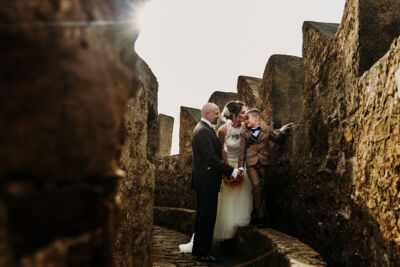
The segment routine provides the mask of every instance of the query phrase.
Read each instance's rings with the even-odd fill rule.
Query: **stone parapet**
[[[129,99],[127,103],[127,111],[125,114],[125,142],[120,160],[120,164],[126,174],[120,182],[116,198],[120,205],[120,218],[117,232],[114,238],[114,266],[151,266],[153,213],[155,181],[155,167],[154,165],[156,148],[159,147],[159,135],[157,119],[157,98],[158,84],[156,78],[149,67],[137,54],[137,60],[136,68],[139,87],[134,96]]]
[[[193,160],[191,155],[186,156],[182,155],[172,155],[174,156],[169,156],[159,159],[156,164],[155,185],[155,205],[168,207],[187,208],[193,209],[196,208],[196,197],[195,192],[191,190],[191,186],[192,160]]]
[[[262,79],[253,77],[244,76],[240,76],[238,77],[237,88],[237,92],[239,100],[244,102],[249,109],[254,108],[259,108],[260,104],[259,102],[258,104],[259,98],[259,93],[262,81]]]
[[[154,210],[154,224],[178,231],[186,234],[191,235],[194,233],[195,227],[196,211],[191,209],[187,209],[167,207],[162,207],[156,206]]]
[[[225,106],[229,101],[233,101],[238,100],[238,96],[237,93],[231,92],[226,92],[216,91],[214,92],[213,92],[208,101],[208,102],[215,103],[219,108],[221,112]]]
[[[179,154],[184,155],[191,155],[192,151],[191,144],[193,133],[193,131],[198,122],[200,121],[201,117],[201,110],[193,108],[187,107],[181,107],[180,112],[180,117],[179,140]]]
[[[278,162],[270,171],[270,190],[267,201],[273,227],[296,236],[319,251],[326,261],[333,266],[398,266],[400,261],[400,234],[399,221],[396,215],[399,204],[399,171],[399,114],[398,79],[400,56],[399,43],[400,27],[398,1],[385,2],[348,0],[341,25],[304,22],[303,64],[304,78],[302,123],[293,129],[284,145],[274,152],[273,156]],[[291,105],[281,105],[280,109],[292,110]]]
[[[302,118],[303,90],[303,65],[302,58],[285,55],[272,55],[268,61],[264,73],[261,86],[259,90],[259,97],[261,102],[260,109],[268,125],[273,125],[274,128],[279,128],[288,122],[301,123]],[[291,107],[290,109],[284,108],[287,106]]]
[[[158,129],[159,133],[158,134],[160,143],[157,152],[157,156],[162,157],[169,156],[171,153],[172,138],[174,122],[174,118],[170,116],[168,116],[164,114],[159,114],[158,117]]]

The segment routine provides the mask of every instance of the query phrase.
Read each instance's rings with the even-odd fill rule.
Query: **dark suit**
[[[207,256],[211,248],[217,211],[218,195],[222,180],[222,174],[229,176],[233,173],[233,168],[225,164],[222,160],[222,146],[215,132],[207,123],[200,121],[195,128],[192,141],[192,146],[194,162],[192,174],[192,189],[197,192],[197,210],[195,236],[192,254],[198,256]]]
[[[266,211],[265,194],[265,185],[267,177],[268,169],[271,164],[269,140],[270,140],[278,144],[283,141],[284,134],[281,133],[277,134],[272,128],[268,127],[261,130],[257,139],[251,135],[251,131],[248,131],[243,134],[239,155],[238,167],[243,167],[246,162],[247,173],[252,185],[253,203],[252,219],[266,219],[267,215]]]

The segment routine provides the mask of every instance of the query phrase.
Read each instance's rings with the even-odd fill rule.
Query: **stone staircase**
[[[304,266],[315,267],[326,266],[326,264],[317,252],[297,239],[288,235],[273,229],[258,229],[252,226],[239,227],[235,236],[223,250],[218,245],[214,245],[214,250],[221,258],[222,262],[214,266],[275,266],[286,267]],[[160,236],[160,231],[170,234],[168,238],[164,238],[163,242],[168,242],[164,247],[167,254],[176,255],[169,259],[166,257],[162,258],[155,266],[161,266],[161,262],[175,264],[170,266],[193,266],[184,264],[194,263],[195,259],[190,256],[179,255],[178,245],[189,241],[191,236],[194,231],[194,225],[196,214],[195,210],[187,209],[164,207],[155,207],[154,212],[154,224],[158,226],[155,229],[155,235],[156,241]],[[161,246],[159,241],[154,244],[156,251]],[[186,239],[178,238],[185,234]],[[229,263],[235,265],[225,265]]]

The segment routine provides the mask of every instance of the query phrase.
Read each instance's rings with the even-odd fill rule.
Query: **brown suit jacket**
[[[257,139],[252,136],[250,130],[245,132],[241,137],[241,143],[239,155],[238,167],[244,167],[244,162],[249,167],[255,166],[259,162],[263,165],[271,165],[269,140],[279,144],[283,141],[284,134],[281,133],[277,134],[271,127],[267,127],[261,130]]]

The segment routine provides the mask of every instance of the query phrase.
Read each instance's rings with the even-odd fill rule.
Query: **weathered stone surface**
[[[306,22],[303,27],[304,37],[303,52],[304,88],[303,123],[294,128],[288,141],[275,155],[278,163],[271,171],[270,193],[268,201],[273,226],[299,237],[320,252],[330,266],[400,266],[400,232],[398,220],[399,195],[400,137],[399,133],[400,107],[396,77],[400,60],[400,40],[394,36],[400,36],[400,30],[398,1],[363,1],[349,0],[346,4],[345,15],[336,33],[336,25]],[[295,107],[281,106],[289,111]]]
[[[151,266],[152,238],[152,234],[155,178],[154,177],[154,166],[152,162],[155,158],[155,147],[158,147],[158,143],[159,136],[157,126],[157,96],[158,84],[154,75],[144,61],[137,57],[137,75],[140,86],[135,97],[129,99],[127,103],[127,113],[125,114],[126,140],[122,151],[121,162],[122,168],[126,172],[126,176],[122,179],[117,197],[120,201],[121,205],[121,211],[120,222],[114,245],[114,262],[115,266]]]
[[[195,227],[196,211],[192,209],[186,209],[170,207],[155,207],[154,212],[154,224],[178,231],[186,234],[190,234],[194,233]]]
[[[260,230],[250,226],[243,227],[239,227],[235,237],[235,253],[241,255],[241,258],[247,259],[249,261],[240,266],[311,266],[320,267],[327,266],[318,253],[314,250],[297,239],[295,238],[273,229],[264,229]]]
[[[187,243],[190,239],[190,236],[173,230],[162,227],[156,226],[154,228],[153,251],[153,267],[165,267],[188,266],[208,266],[211,264],[196,262],[196,257],[188,253],[179,253],[179,244]]]
[[[188,155],[192,153],[191,150],[191,144],[193,133],[193,131],[197,123],[200,121],[201,117],[201,111],[198,109],[196,109],[188,107],[181,107],[180,114],[180,118],[179,141],[179,154],[184,155]]]
[[[157,159],[155,172],[155,205],[163,207],[194,208],[196,207],[196,197],[194,191],[191,190],[191,177],[193,161],[191,143],[194,129],[201,117],[201,110],[181,106],[179,142],[180,150],[180,154],[165,157]]]
[[[196,195],[191,189],[191,177],[193,160],[191,155],[183,155],[179,154],[179,155],[168,156],[160,159],[155,163],[156,167],[155,180],[155,206],[169,207],[188,208],[194,209],[196,206]]]
[[[291,122],[300,123],[302,114],[303,77],[302,58],[285,55],[272,55],[269,59],[265,69],[261,86],[259,92],[259,97],[261,101],[260,109],[267,123],[275,128],[279,128],[285,124]],[[284,106],[290,106],[292,109],[285,109]]]
[[[345,14],[345,16],[356,17],[358,24],[358,51],[359,55],[357,59],[359,67],[358,75],[362,75],[363,72],[367,70],[382,57],[384,56],[389,49],[394,39],[399,36],[400,28],[400,2],[396,0],[380,1],[365,0],[363,1],[358,1],[348,2],[349,7],[345,10],[351,11],[348,9],[352,6],[357,8],[356,14]]]
[[[168,116],[164,114],[159,114],[158,117],[158,123],[159,137],[160,143],[157,151],[157,155],[161,157],[169,156],[171,154],[171,150],[172,138],[174,122],[174,118],[170,116]]]
[[[141,129],[125,129],[124,115],[128,98],[136,99],[143,95],[140,88],[147,82],[136,78],[136,57],[131,48],[137,33],[132,23],[124,22],[127,17],[120,12],[133,10],[125,8],[134,1],[32,1],[18,1],[0,4],[1,71],[0,82],[2,89],[0,93],[0,198],[0,266],[112,266],[112,246],[119,214],[118,209],[121,199],[114,196],[121,173],[118,168],[125,132],[135,132]],[[145,130],[157,140],[156,97],[155,90],[146,92],[152,100],[144,117],[147,126]],[[144,160],[152,157],[158,144],[139,143],[137,147]],[[151,245],[149,230],[130,227],[134,241],[143,232],[147,233],[139,247],[148,248],[146,242]],[[146,166],[149,179],[144,195],[152,188],[152,167]],[[151,218],[152,209],[146,211]]]
[[[241,263],[239,266],[304,266],[322,266],[326,266],[320,255],[314,250],[297,239],[275,230],[271,229],[267,229],[259,230],[251,226],[239,227],[234,238],[228,243],[224,243],[225,247],[222,249],[215,243],[214,250],[221,255],[223,266],[232,266]],[[195,222],[196,214],[195,210],[160,207],[155,207],[154,224],[178,231],[189,235],[183,243],[187,243],[193,231]],[[160,246],[161,240],[157,240],[162,236],[158,232],[163,229],[156,227],[156,251]],[[161,243],[168,243],[175,239],[173,235],[166,239],[165,236]],[[236,264],[229,265],[230,260],[235,260]],[[159,254],[158,261],[163,257]],[[174,250],[177,254],[177,244]],[[170,257],[171,259],[176,257]]]
[[[92,252],[104,250],[104,243],[102,239],[104,237],[101,229],[97,229],[97,231],[86,233],[80,236],[71,238],[61,238],[56,240],[49,245],[41,249],[32,255],[28,255],[22,258],[20,266],[25,267],[29,267],[33,266],[38,267],[43,267],[58,266],[62,267],[75,266],[99,266],[103,265],[102,261],[102,257]]]
[[[257,102],[259,99],[259,91],[261,86],[262,80],[263,79],[245,76],[239,76],[238,79],[237,88],[237,92],[239,100],[244,102],[249,109],[253,108],[257,108],[260,106]]]
[[[78,26],[60,25],[46,26],[33,24],[32,28],[20,30],[1,29],[3,44],[3,53],[8,57],[2,57],[2,74],[0,82],[3,86],[0,122],[2,126],[1,136],[0,169],[1,179],[11,174],[22,174],[27,173],[39,179],[50,177],[54,179],[78,179],[82,177],[113,172],[116,167],[122,141],[124,103],[134,82],[134,75],[128,71],[133,69],[135,62],[129,60],[133,39],[130,27],[121,25],[93,26]],[[21,100],[26,102],[17,105]],[[135,93],[133,88],[130,93]]]

